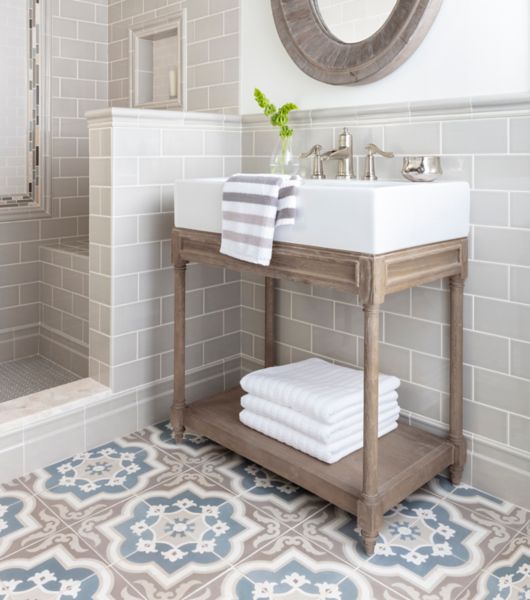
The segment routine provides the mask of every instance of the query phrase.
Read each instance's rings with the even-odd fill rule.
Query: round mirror
[[[444,0],[270,0],[275,23],[281,41],[294,62],[308,75],[323,82],[338,85],[365,83],[377,80],[392,72],[412,54],[426,35]]]
[[[397,3],[397,0],[315,0],[322,21],[325,26],[337,39],[347,43],[357,43],[370,37],[382,27],[389,17]]]

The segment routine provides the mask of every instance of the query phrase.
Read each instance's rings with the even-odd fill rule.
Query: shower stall
[[[0,78],[2,82],[0,130],[0,402],[5,402],[86,377],[88,372],[88,178],[87,135],[79,121],[85,108],[76,99],[63,97],[70,95],[68,73],[73,77],[74,61],[66,57],[69,47],[52,28],[52,3],[40,0],[0,0]]]

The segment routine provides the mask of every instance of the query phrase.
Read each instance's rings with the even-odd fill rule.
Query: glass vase
[[[277,142],[273,153],[270,160],[270,169],[271,173],[276,174],[294,175],[298,173],[299,169],[299,156],[293,152],[293,144],[292,137],[280,137]]]

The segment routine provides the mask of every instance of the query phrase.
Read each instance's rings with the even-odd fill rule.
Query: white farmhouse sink
[[[452,182],[415,183],[402,181],[304,180],[300,194],[296,224],[292,226],[283,226],[276,229],[275,240],[285,242],[372,254],[380,254],[416,246],[468,236],[470,207],[469,187],[466,182]],[[221,213],[222,189],[226,178],[178,180],[175,184],[175,227],[221,233]]]

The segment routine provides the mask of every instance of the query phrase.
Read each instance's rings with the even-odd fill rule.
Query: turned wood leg
[[[378,411],[379,389],[378,383],[379,371],[379,304],[367,304],[363,306],[364,312],[364,425],[363,472],[363,489],[358,508],[358,517],[366,553],[371,555],[374,550],[376,541],[383,522],[383,513],[378,492]]]
[[[184,429],[185,389],[185,285],[186,263],[175,265],[175,286],[174,323],[174,393],[173,402],[170,413],[170,419],[174,438],[177,443],[183,439]]]
[[[449,438],[455,449],[454,463],[450,468],[451,481],[455,485],[460,483],[466,459],[466,442],[463,436],[463,299],[464,281],[461,276],[452,276],[450,280],[450,423]]]
[[[275,301],[275,279],[270,277],[265,277],[265,367],[274,366],[275,362],[274,337],[274,323]]]

